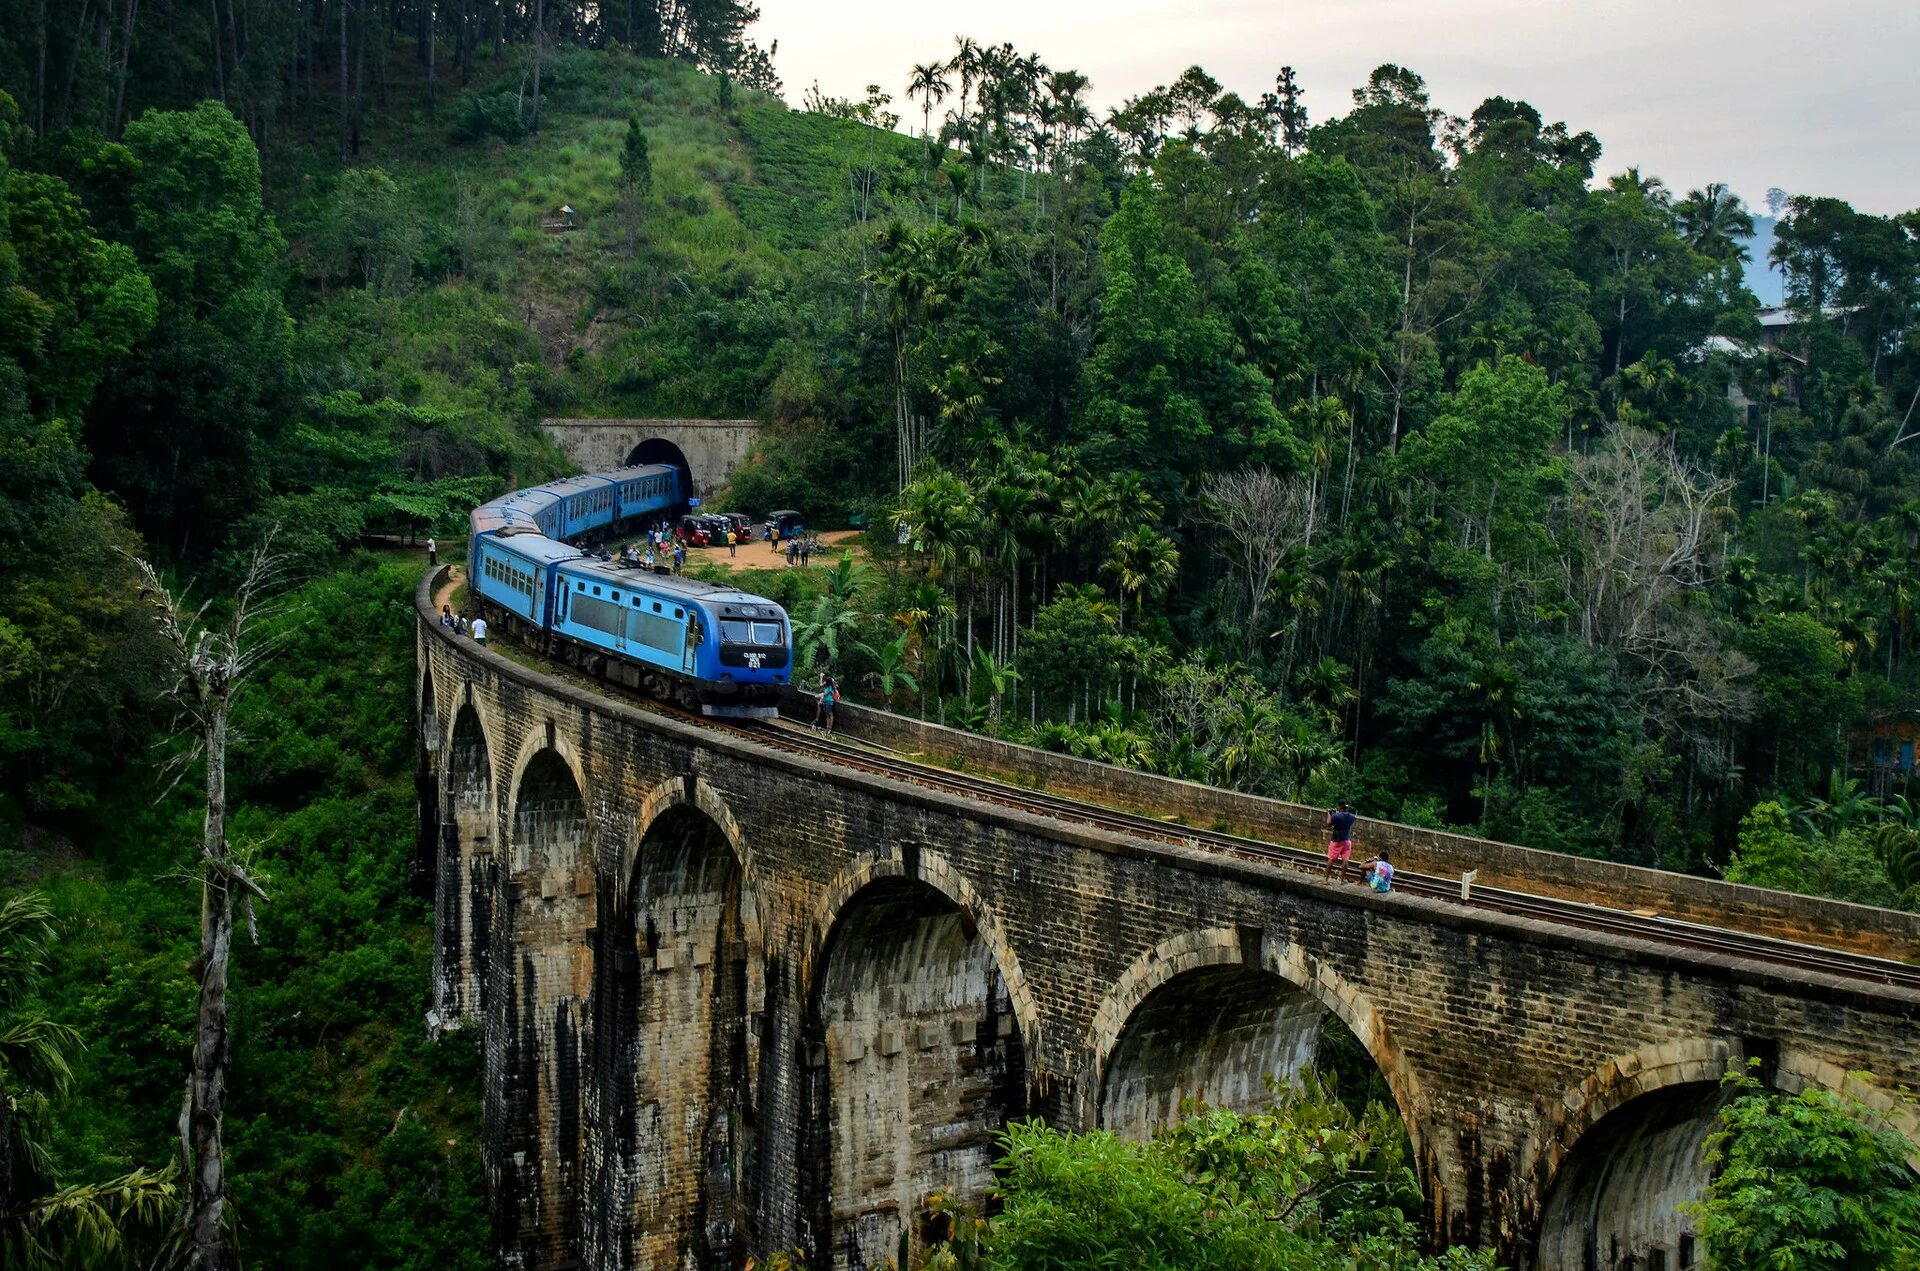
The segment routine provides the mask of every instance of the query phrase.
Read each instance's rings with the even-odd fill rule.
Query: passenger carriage
[[[770,600],[739,591],[593,558],[564,540],[593,536],[616,523],[676,508],[681,498],[676,470],[662,465],[639,465],[518,490],[475,509],[470,517],[469,588],[496,629],[598,674],[711,715],[774,716],[779,688],[790,680],[790,634],[785,612]]]

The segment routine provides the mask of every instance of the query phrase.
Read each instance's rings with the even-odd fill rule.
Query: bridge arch
[[[415,699],[416,844],[410,882],[414,894],[437,901],[442,862],[441,793],[444,743],[431,663],[422,658]]]
[[[816,973],[837,922],[855,896],[875,880],[898,878],[919,880],[940,893],[962,913],[985,941],[1010,1000],[1016,1024],[1028,1055],[1037,1061],[1044,1044],[1037,1005],[1012,944],[996,914],[966,876],[941,855],[921,848],[905,852],[863,853],[835,878],[816,906],[809,930],[808,965]]]
[[[1710,1178],[1703,1145],[1726,1098],[1721,1079],[1746,1061],[1744,1048],[1727,1039],[1695,1038],[1644,1046],[1611,1058],[1567,1092],[1548,1120],[1522,1150],[1520,1161],[1536,1220],[1529,1251],[1542,1269],[1579,1265],[1590,1258],[1607,1265],[1620,1258],[1639,1258],[1644,1265],[1658,1249],[1669,1267],[1684,1268],[1700,1256],[1689,1223],[1674,1207],[1703,1192]],[[1913,1140],[1920,1121],[1910,1106],[1858,1075],[1801,1050],[1788,1049],[1778,1055],[1769,1075],[1772,1087],[1789,1094],[1816,1087],[1859,1100]],[[1909,1163],[1920,1170],[1920,1152]]]
[[[1781,1052],[1774,1076],[1774,1087],[1792,1095],[1810,1088],[1819,1088],[1854,1099],[1872,1110],[1890,1127],[1902,1133],[1917,1149],[1908,1159],[1909,1167],[1920,1173],[1920,1106],[1869,1081],[1865,1074],[1847,1071],[1840,1066],[1801,1050],[1789,1048]]]
[[[1520,1164],[1532,1199],[1533,1231],[1523,1247],[1539,1268],[1663,1264],[1679,1269],[1695,1265],[1704,1252],[1697,1246],[1690,1221],[1677,1206],[1703,1192],[1709,1178],[1704,1145],[1725,1095],[1719,1082],[1727,1071],[1743,1062],[1740,1048],[1727,1039],[1693,1038],[1644,1046],[1608,1060],[1565,1094],[1542,1129],[1523,1147]]]
[[[817,1236],[813,1263],[838,1269],[911,1264],[944,1231],[924,1207],[929,1196],[939,1192],[976,1207],[987,1198],[998,1130],[1026,1110],[1031,1020],[1019,1016],[1032,1002],[1014,954],[989,906],[943,857],[910,847],[900,852],[868,855],[846,870],[820,900],[812,933],[805,1031],[807,1106],[800,1159],[814,1164],[800,1181]]]
[[[502,1045],[489,1046],[485,1113],[488,1131],[501,1145],[490,1170],[503,1248],[525,1250],[543,1266],[571,1257],[579,1236],[584,1010],[593,971],[593,954],[582,935],[592,924],[594,904],[594,829],[578,758],[569,744],[536,735],[515,761],[507,820],[509,828],[496,930],[511,955],[489,978],[486,1008],[488,1033],[504,1038]]]
[[[656,436],[646,438],[633,447],[626,459],[626,465],[658,464],[677,468],[683,503],[688,497],[697,497],[707,492],[698,488],[690,462],[680,445],[668,439]]]
[[[440,764],[440,801],[434,882],[435,921],[437,933],[433,1015],[429,1022],[435,1031],[473,1020],[481,1002],[492,945],[496,874],[494,850],[497,836],[493,746],[481,714],[469,700],[456,706]]]
[[[612,880],[596,896],[600,941],[588,1011],[589,1111],[597,1148],[587,1160],[583,1233],[589,1264],[599,1266],[732,1265],[747,1231],[755,1059],[750,1024],[763,980],[756,906],[751,896],[744,837],[725,802],[696,778],[670,778],[644,795]]]
[[[1078,1101],[1082,1125],[1102,1124],[1110,1071],[1131,1025],[1143,1017],[1141,1011],[1158,991],[1188,977],[1233,971],[1276,979],[1296,995],[1245,993],[1251,985],[1242,979],[1240,1004],[1252,1008],[1251,1023],[1263,1009],[1272,1023],[1297,1020],[1302,998],[1317,1011],[1331,1012],[1354,1034],[1382,1075],[1404,1122],[1417,1159],[1423,1159],[1425,1106],[1419,1085],[1386,1023],[1367,997],[1335,970],[1308,958],[1297,945],[1272,933],[1253,928],[1217,927],[1176,934],[1141,953],[1115,983],[1095,1013],[1086,1044]],[[1298,1052],[1300,1041],[1312,1042],[1301,1027],[1290,1039]]]
[[[433,673],[431,663],[422,658],[422,668],[417,696],[418,710],[419,742],[437,773],[445,744],[439,711]]]
[[[528,773],[538,764],[541,778],[531,786],[536,792],[544,790],[559,778],[553,764],[558,764],[571,784],[572,796],[578,800],[582,817],[589,817],[584,763],[565,732],[549,729],[534,731],[525,739],[515,759],[508,787],[509,797],[505,812],[506,823],[514,829],[508,836],[509,854],[503,863],[509,877],[516,878],[533,868],[530,852],[545,842],[538,834],[524,835],[518,831],[522,822],[522,801],[529,789]],[[526,821],[526,829],[533,830],[538,822]]]

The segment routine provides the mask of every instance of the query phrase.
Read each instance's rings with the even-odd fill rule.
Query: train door
[[[612,629],[609,634],[614,648],[617,652],[625,653],[627,649],[627,628],[626,609],[631,596],[623,600],[622,593],[616,589],[609,589],[613,608],[610,625]]]
[[[696,654],[698,647],[703,641],[703,634],[698,611],[688,610],[683,657],[683,671],[691,674],[695,672]]]

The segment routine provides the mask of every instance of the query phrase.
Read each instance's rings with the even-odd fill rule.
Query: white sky
[[[898,0],[760,0],[763,17],[752,33],[762,45],[779,40],[776,66],[793,104],[815,79],[829,95],[858,96],[875,80],[896,98],[893,108],[918,127],[919,110],[903,96],[912,63],[950,56],[956,33],[1038,54],[1052,67],[1077,69],[1093,80],[1090,100],[1100,111],[1173,78],[1195,62],[1249,100],[1269,89],[1280,65],[1294,65],[1313,123],[1346,112],[1350,93],[1378,63],[1397,62],[1425,76],[1437,107],[1464,116],[1490,94],[1528,100],[1547,118],[1594,132],[1603,143],[1602,176],[1636,164],[1679,192],[1723,179],[1760,211],[1767,187],[1846,198],[1862,210],[1886,214],[1920,207],[1920,4],[1913,0],[1284,0],[973,0],[947,6]]]

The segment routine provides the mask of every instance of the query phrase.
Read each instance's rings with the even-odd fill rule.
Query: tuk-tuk
[[[686,546],[708,546],[712,540],[708,517],[690,514],[682,516],[675,531],[675,537]]]
[[[764,527],[770,537],[776,535],[779,540],[784,541],[804,532],[805,528],[804,519],[799,511],[791,509],[772,511],[767,516]]]

